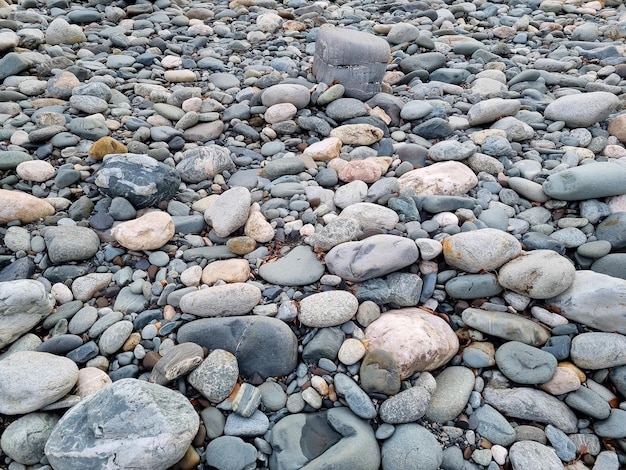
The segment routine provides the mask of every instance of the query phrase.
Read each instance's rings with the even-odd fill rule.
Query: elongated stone
[[[463,322],[470,327],[491,335],[511,341],[517,341],[534,346],[540,346],[546,343],[550,337],[549,332],[536,323],[519,315],[504,312],[483,310],[474,308],[468,308],[463,311],[462,316]]]
[[[571,201],[593,199],[626,194],[626,166],[621,164],[605,162],[597,162],[583,165],[558,172],[549,176],[543,184],[543,190],[550,198]]]

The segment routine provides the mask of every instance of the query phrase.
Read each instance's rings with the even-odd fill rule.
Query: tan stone
[[[297,111],[296,106],[291,103],[278,103],[271,106],[265,111],[264,116],[265,121],[270,124],[273,124],[291,119],[296,115]]]
[[[229,283],[236,282],[246,282],[250,275],[250,267],[248,261],[244,259],[228,259],[226,260],[218,260],[210,263],[203,269],[202,276],[202,283],[210,285],[216,283],[219,279]]]
[[[406,189],[413,189],[417,195],[464,195],[478,184],[478,179],[471,169],[461,162],[453,161],[437,162],[429,166],[412,170],[402,175],[398,180],[401,190]]]
[[[608,131],[610,135],[615,137],[623,143],[626,143],[626,114],[620,114],[611,121],[608,126]]]
[[[240,255],[244,255],[249,253],[255,250],[257,246],[256,241],[250,237],[246,236],[239,237],[234,237],[229,239],[226,244],[229,250],[234,253]]]
[[[543,390],[553,395],[560,395],[577,390],[581,386],[581,382],[575,371],[570,368],[564,367],[557,367],[557,368],[553,376],[549,381],[538,386]]]
[[[170,215],[165,212],[159,211],[152,211],[136,219],[121,223],[114,227],[111,232],[117,242],[121,245],[128,249],[135,250],[154,250],[160,248],[173,238],[175,232],[174,223]]]
[[[370,124],[360,123],[362,124],[349,124],[340,126],[332,130],[330,136],[339,138],[344,145],[370,145],[381,140],[383,136],[383,132],[381,129]]]
[[[312,144],[304,150],[304,155],[310,156],[316,161],[327,161],[339,157],[342,146],[342,143],[340,139],[336,137],[330,137]]]
[[[89,152],[89,156],[96,160],[101,160],[107,155],[112,154],[123,153],[127,153],[127,147],[115,139],[108,136],[106,136],[99,139],[91,145]]]
[[[46,201],[22,192],[0,189],[0,224],[5,224],[9,221],[18,220],[23,223],[27,223],[32,222],[44,217],[53,215],[55,211],[54,207]]]
[[[583,383],[587,380],[586,374],[579,368],[574,364],[570,362],[564,361],[558,363],[558,368],[566,368],[574,372],[580,382]]]
[[[107,373],[95,367],[86,367],[78,371],[78,377],[76,385],[76,393],[82,400],[111,384],[112,382]]]
[[[356,160],[350,161],[343,165],[338,174],[338,176],[341,181],[348,182],[359,180],[369,184],[379,180],[381,176],[381,167],[377,162],[367,159],[365,160]]]
[[[195,72],[191,70],[169,70],[164,72],[163,77],[169,82],[193,82],[197,80]]]
[[[457,352],[459,348],[459,341],[451,327],[441,318],[423,309],[413,307],[401,309],[391,310],[384,313],[367,327],[365,334],[369,350],[381,349],[389,353],[397,363],[402,380],[409,377],[416,371],[431,371],[447,363]]]
[[[19,177],[25,181],[44,182],[54,177],[55,173],[55,169],[49,162],[41,160],[31,160],[20,163],[16,168],[16,172]]]
[[[275,233],[273,228],[260,211],[260,208],[256,202],[251,207],[249,216],[244,228],[244,234],[259,243],[266,243],[270,241],[274,238]]]

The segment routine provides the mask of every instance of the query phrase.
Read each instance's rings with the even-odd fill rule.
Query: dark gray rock
[[[315,364],[322,358],[326,358],[333,361],[337,359],[338,352],[345,338],[343,331],[338,327],[320,328],[311,341],[305,345],[302,354],[302,358],[306,363]]]
[[[374,349],[368,352],[363,359],[359,373],[361,386],[367,393],[381,393],[387,395],[395,395],[399,391],[401,386],[400,373],[396,363],[391,355],[387,351]]]
[[[95,183],[103,193],[113,198],[122,197],[127,199],[136,209],[155,206],[160,202],[171,199],[177,191],[181,180],[175,169],[145,155],[131,154],[113,154],[105,157],[103,163],[95,175]]]
[[[288,326],[283,322],[272,317],[237,316],[226,318],[212,318],[197,320],[183,325],[178,332],[178,341],[182,343],[187,342],[193,342],[211,350],[218,349],[223,349],[232,353],[237,358],[241,375],[247,378],[257,374],[264,378],[272,376],[283,376],[292,372],[297,364],[297,338]]]

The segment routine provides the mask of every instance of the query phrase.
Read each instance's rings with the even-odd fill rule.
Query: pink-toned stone
[[[608,130],[609,134],[615,137],[623,143],[626,142],[626,114],[620,114],[611,121],[608,126]]]
[[[54,214],[55,210],[53,206],[44,200],[22,192],[0,189],[0,224],[5,224],[9,221],[18,220],[23,223],[29,223]]]
[[[380,349],[387,351],[397,363],[402,379],[407,378],[417,371],[431,371],[447,363],[457,352],[459,348],[459,341],[453,330],[443,319],[420,308],[413,307],[401,309],[391,310],[384,313],[367,327],[365,334],[369,350]]]
[[[264,118],[267,123],[272,124],[292,119],[296,115],[297,111],[296,106],[291,103],[279,103],[269,107],[264,114]]]
[[[546,392],[557,396],[577,390],[581,386],[581,382],[575,372],[571,368],[563,367],[557,367],[554,376],[548,381],[538,386]]]
[[[260,211],[260,206],[255,202],[251,207],[247,222],[245,223],[244,230],[245,235],[260,243],[266,243],[270,241],[274,238],[275,233],[273,228]]]
[[[170,55],[163,57],[161,60],[161,65],[166,69],[172,69],[180,67],[182,64],[182,58],[175,56],[171,56]]]
[[[455,161],[437,162],[429,166],[412,170],[402,175],[398,180],[401,190],[411,188],[419,195],[464,195],[478,184],[478,179],[472,170],[463,163]]]
[[[309,156],[316,161],[327,161],[339,157],[342,146],[342,143],[340,139],[335,137],[330,137],[312,144],[304,150],[303,154]]]
[[[339,170],[338,176],[341,181],[348,182],[359,180],[369,184],[379,180],[381,176],[381,167],[375,161],[365,160],[356,160],[350,161]]]
[[[16,170],[17,175],[22,179],[26,181],[40,182],[44,182],[54,177],[55,173],[55,169],[49,162],[42,160],[32,160],[20,163],[17,167]]]
[[[621,158],[626,156],[626,150],[623,146],[617,145],[608,145],[603,149],[602,153],[606,156],[612,158]]]
[[[110,385],[112,381],[106,372],[94,367],[86,367],[78,371],[78,379],[76,385],[76,394],[82,399],[83,399]]]
[[[250,275],[250,266],[247,260],[243,259],[228,259],[226,260],[218,260],[210,263],[203,269],[202,276],[202,283],[210,285],[216,283],[219,279],[229,283],[236,282],[246,282]]]
[[[160,248],[173,238],[175,232],[174,223],[171,217],[168,213],[161,211],[152,211],[136,219],[121,223],[114,227],[111,232],[117,242],[121,245],[128,249],[135,250],[154,250]]]

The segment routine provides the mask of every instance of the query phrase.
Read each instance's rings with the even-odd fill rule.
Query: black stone
[[[54,336],[42,343],[37,349],[39,352],[46,352],[58,355],[64,355],[73,350],[83,345],[83,341],[80,336],[71,334],[61,334],[63,335]]]
[[[31,278],[35,271],[35,264],[32,259],[26,257],[15,260],[0,271],[0,282]]]

